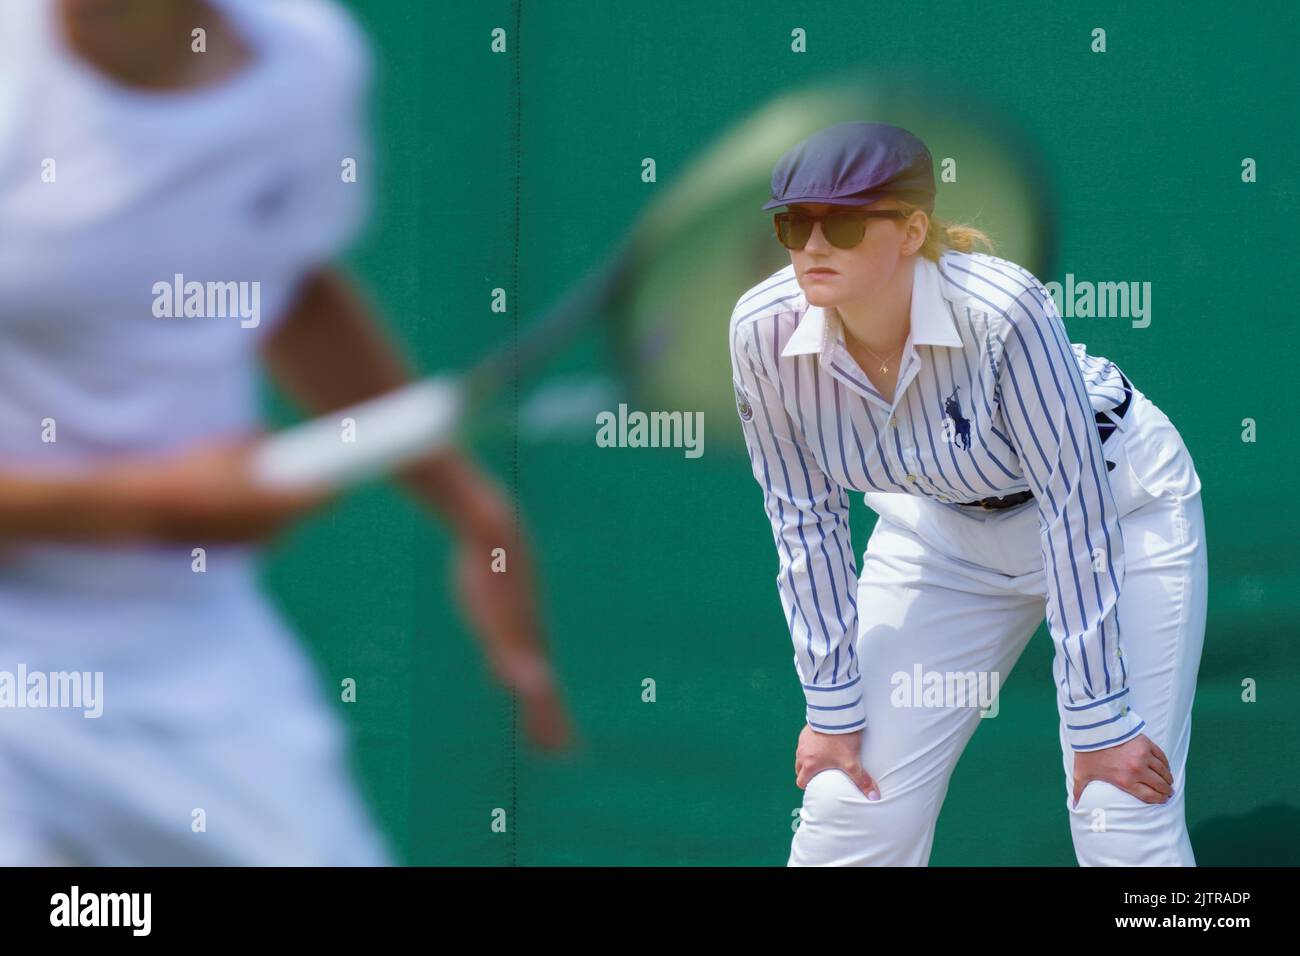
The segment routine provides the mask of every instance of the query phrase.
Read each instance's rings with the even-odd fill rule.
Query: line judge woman
[[[989,700],[961,689],[1002,684],[1045,615],[1052,639],[1067,810],[1080,865],[1196,865],[1185,824],[1184,799],[1192,704],[1204,634],[1207,571],[1199,477],[1171,421],[1111,362],[1069,342],[1060,314],[1038,278],[1013,262],[972,250],[986,235],[933,218],[935,183],[930,152],[913,134],[895,126],[854,121],[823,129],[787,151],[773,171],[771,201],[778,240],[790,251],[791,263],[741,295],[730,322],[730,349],[738,412],[778,552],[777,587],[793,641],[795,667],[806,698],[806,722],[795,753],[796,784],[805,791],[788,865],[926,865],[951,773]],[[849,522],[849,491],[860,492],[879,517],[857,572]],[[920,675],[925,694],[906,686]]]

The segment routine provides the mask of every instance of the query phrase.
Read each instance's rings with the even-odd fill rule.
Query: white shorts
[[[1003,682],[1045,615],[1046,585],[1034,502],[1002,511],[958,511],[917,496],[869,493],[865,500],[880,516],[863,557],[857,604],[860,617],[857,647],[867,713],[860,760],[878,785],[882,799],[870,802],[841,770],[822,771],[808,782],[788,865],[927,865],[936,823],[954,766],[981,721],[979,706],[894,707],[892,675],[934,672],[998,674]],[[1073,806],[1073,753],[1060,722],[1066,808],[1080,865],[1196,865],[1185,823],[1184,800],[1192,705],[1205,629],[1207,569],[1200,481],[1181,437],[1164,413],[1135,389],[1131,408],[1102,448],[1116,466],[1109,474],[1123,533],[1126,570],[1118,605],[1133,706],[1147,721],[1143,730],[1169,757],[1174,795],[1164,804],[1148,804],[1104,781],[1091,781]]]
[[[105,603],[98,596],[16,587],[10,582],[0,587],[0,670],[102,672],[102,716],[89,718],[75,708],[0,708],[0,865],[391,865],[394,858],[353,783],[344,724],[321,691],[311,662],[272,607],[253,589],[217,588],[208,600],[125,597]]]

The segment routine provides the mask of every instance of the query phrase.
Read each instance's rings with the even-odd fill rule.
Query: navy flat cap
[[[771,200],[763,205],[764,210],[797,203],[819,203],[839,205],[864,205],[886,196],[895,196],[933,213],[935,184],[931,154],[923,142],[907,130],[889,124],[866,122],[847,122],[825,128],[811,135],[787,151],[776,164],[771,179]]]

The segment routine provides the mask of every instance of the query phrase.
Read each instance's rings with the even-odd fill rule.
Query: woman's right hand
[[[801,789],[805,789],[808,782],[819,772],[826,769],[840,769],[849,776],[869,800],[880,800],[880,793],[873,780],[860,763],[861,730],[843,734],[824,734],[816,731],[806,724],[800,735],[795,758],[796,784]]]
[[[251,481],[249,460],[259,441],[255,438],[220,439],[158,458],[140,457],[106,465],[94,476],[108,492],[107,508],[119,507],[124,510],[126,536],[166,542],[254,542],[268,538],[287,524],[324,504],[332,495],[325,489],[287,491],[266,489]]]

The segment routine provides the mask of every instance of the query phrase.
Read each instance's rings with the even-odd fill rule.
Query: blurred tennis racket
[[[532,374],[586,327],[607,327],[614,360],[636,399],[647,407],[697,409],[707,414],[733,414],[726,331],[731,310],[740,293],[790,262],[772,234],[770,214],[759,209],[769,195],[771,168],[782,152],[817,129],[847,120],[874,120],[906,127],[926,142],[935,159],[939,193],[935,213],[948,220],[976,223],[998,242],[997,252],[1042,276],[1055,265],[1055,204],[1037,148],[1005,117],[949,88],[927,90],[913,82],[885,82],[857,73],[782,95],[730,129],[663,187],[605,259],[525,329],[517,341],[506,342],[466,372],[439,374],[393,393],[279,432],[266,440],[253,457],[254,478],[272,486],[351,483],[382,474],[414,458],[457,440],[464,425],[508,382]],[[343,417],[355,420],[355,441],[343,442],[339,422]],[[740,429],[723,429],[720,440],[740,442]]]

